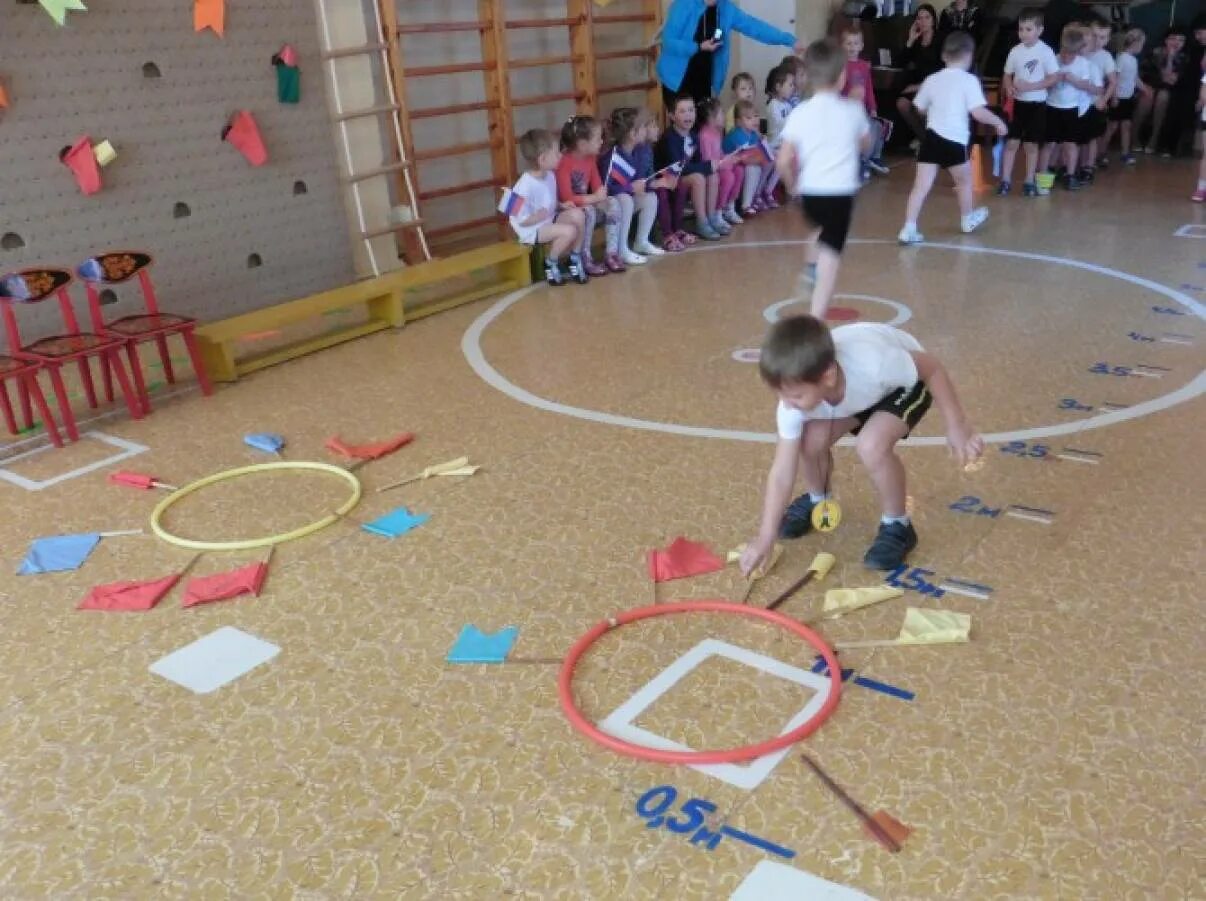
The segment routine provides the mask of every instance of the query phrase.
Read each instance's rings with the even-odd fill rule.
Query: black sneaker
[[[566,279],[557,261],[553,260],[546,260],[544,265],[546,281],[551,286],[561,286],[566,283]]]
[[[918,539],[915,531],[911,523],[906,524],[893,522],[881,523],[875,539],[864,557],[864,565],[870,569],[888,571],[903,564],[908,553],[916,546]]]
[[[1081,168],[1078,173],[1078,177],[1082,184],[1087,186],[1092,184],[1095,178],[1095,168],[1086,166]]]
[[[1023,184],[1023,197],[1033,197],[1040,196],[1039,191],[1036,184],[1032,182],[1027,182]]]
[[[1079,191],[1082,187],[1082,183],[1075,175],[1068,174],[1063,177],[1063,184],[1066,190],[1071,191]]]
[[[804,493],[789,505],[780,524],[779,537],[787,540],[800,538],[812,530],[811,514],[815,505],[808,493]]]
[[[998,186],[995,192],[997,196],[1006,196],[1010,194],[1012,187],[1011,181],[1001,181]]]
[[[580,254],[572,252],[569,257],[568,269],[571,277],[579,284],[586,284],[590,279]]]

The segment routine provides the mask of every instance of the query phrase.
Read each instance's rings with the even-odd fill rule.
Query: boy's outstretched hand
[[[963,466],[980,458],[984,454],[985,444],[983,438],[965,423],[960,422],[949,427],[947,437],[947,443],[951,453],[959,465]]]
[[[754,572],[769,558],[774,544],[773,538],[769,541],[764,541],[760,538],[756,538],[748,543],[740,558],[739,565],[743,576],[749,577]]]

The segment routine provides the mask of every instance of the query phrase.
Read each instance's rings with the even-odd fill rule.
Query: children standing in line
[[[561,158],[558,137],[546,130],[534,129],[523,134],[519,141],[519,150],[528,167],[512,189],[512,195],[522,199],[522,206],[508,218],[521,244],[549,244],[545,262],[545,274],[548,285],[559,286],[566,282],[560,262],[568,255],[569,275],[581,284],[589,279],[577,250],[585,225],[583,210],[570,204],[559,203],[555,173]]]
[[[830,42],[818,41],[808,47],[805,62],[811,96],[791,113],[784,128],[776,164],[790,193],[800,196],[805,220],[813,228],[816,240],[809,245],[809,253],[816,272],[810,309],[813,316],[824,319],[834,292],[840,261],[852,218],[854,198],[860,186],[860,157],[871,143],[870,124],[860,102],[840,97],[846,63],[845,53]]]
[[[855,448],[878,494],[882,514],[876,536],[864,557],[864,565],[873,570],[891,570],[901,565],[919,540],[906,508],[906,471],[894,448],[920,421],[933,401],[942,412],[948,446],[960,467],[981,457],[985,442],[968,423],[948,371],[912,335],[881,323],[858,323],[829,330],[824,323],[811,315],[783,318],[772,327],[762,345],[759,367],[763,381],[778,395],[777,418],[778,441],[767,481],[758,535],[746,547],[739,564],[744,575],[751,573],[767,558],[777,538],[796,539],[811,531],[813,507],[830,498],[833,464],[832,447],[846,432],[856,434]],[[806,491],[789,504],[798,474],[801,470]]]
[[[795,105],[792,100],[796,87],[795,75],[784,66],[773,68],[767,77],[766,88],[768,99],[767,111],[768,131],[768,144],[773,154],[778,154],[783,129],[787,119]],[[758,205],[768,209],[776,209],[778,205],[774,198],[774,190],[780,179],[776,170],[769,178],[758,199]]]
[[[619,202],[613,197],[609,197],[607,187],[602,184],[597,166],[597,159],[602,147],[602,125],[592,116],[575,116],[570,118],[562,128],[561,137],[563,156],[557,169],[558,197],[563,202],[581,207],[586,220],[579,252],[588,275],[595,277],[626,270],[619,256]],[[604,218],[606,241],[605,264],[599,264],[593,260],[591,246],[594,229],[600,215]]]
[[[1065,170],[1063,184],[1067,190],[1074,191],[1082,187],[1076,174],[1077,148],[1080,141],[1080,111],[1088,107],[1095,89],[1091,79],[1093,66],[1080,54],[1086,39],[1080,28],[1068,25],[1061,35],[1060,52],[1057,59],[1060,65],[1055,82],[1048,92],[1047,134],[1048,142],[1041,151],[1039,165],[1045,171],[1052,162],[1052,155],[1056,157],[1055,162],[1061,162]]]
[[[736,125],[737,118],[736,105],[742,101],[747,101],[753,105],[756,98],[756,82],[753,76],[747,72],[741,72],[732,77],[730,87],[735,96],[734,104],[727,110],[725,125],[726,133],[732,130]]]
[[[913,103],[926,115],[926,128],[919,152],[915,180],[907,205],[905,223],[897,238],[901,244],[916,244],[925,241],[917,226],[922,208],[940,169],[948,169],[954,181],[961,215],[961,230],[965,233],[973,232],[988,219],[988,211],[985,207],[973,208],[973,190],[968,148],[971,136],[968,117],[995,128],[1000,137],[1009,132],[1003,121],[989,110],[979,80],[968,72],[974,50],[974,40],[965,32],[954,32],[945,39],[942,53],[946,68],[926,78]]]
[[[741,194],[741,209],[740,216],[744,219],[757,215],[760,207],[758,200],[774,169],[773,160],[767,159],[759,148],[762,144],[762,137],[758,129],[758,115],[753,102],[741,100],[734,106],[736,125],[726,135],[723,147],[726,153],[739,153],[744,169],[744,176]]]
[[[724,112],[719,100],[711,97],[701,102],[697,111],[701,124],[699,131],[700,156],[703,160],[712,164],[717,179],[708,183],[708,221],[717,232],[723,235],[730,234],[732,226],[744,223],[733,207],[744,180],[744,167],[737,163],[737,154],[727,154],[723,148],[724,138],[723,124]]]
[[[1019,16],[1018,35],[1021,42],[1010,50],[1004,68],[1002,87],[1005,97],[1013,100],[1013,114],[1009,124],[1009,139],[1004,150],[1000,181],[996,193],[1000,196],[1008,195],[1012,187],[1012,174],[1019,146],[1023,147],[1025,159],[1025,180],[1023,184],[1023,197],[1039,196],[1036,180],[1039,149],[1046,139],[1046,118],[1048,90],[1055,82],[1059,67],[1054,51],[1040,39],[1043,29],[1043,13],[1037,9],[1025,9]]]
[[[869,150],[862,159],[862,174],[864,182],[870,171],[883,176],[889,173],[881,158],[886,136],[885,120],[881,120],[877,114],[877,105],[870,63],[861,58],[864,46],[862,31],[857,23],[851,23],[842,31],[842,44],[847,57],[842,95],[863,104],[870,121],[872,138]]]
[[[690,95],[678,95],[671,111],[671,126],[655,145],[655,165],[660,170],[672,165],[682,166],[673,189],[658,189],[659,203],[659,220],[663,236],[663,245],[666,250],[677,251],[696,243],[696,237],[687,233],[682,227],[686,196],[690,192],[696,215],[696,233],[706,240],[718,240],[722,237],[709,223],[706,216],[709,181],[716,179],[711,165],[699,159],[697,138],[693,130],[696,120],[695,102]]]
[[[1105,47],[1110,35],[1109,26],[1097,15],[1081,23],[1086,35],[1086,46],[1084,53],[1093,68],[1091,81],[1100,90],[1092,99],[1084,117],[1078,176],[1083,183],[1090,184],[1094,181],[1096,168],[1098,141],[1105,133],[1107,125],[1107,108],[1114,95],[1117,79],[1115,61]]]
[[[1136,160],[1132,150],[1133,123],[1136,109],[1136,93],[1149,94],[1151,89],[1139,79],[1138,55],[1142,52],[1146,36],[1140,28],[1131,28],[1124,34],[1123,49],[1116,58],[1117,78],[1115,95],[1110,103],[1109,120],[1100,150],[1102,155],[1097,164],[1104,168],[1108,163],[1108,153],[1115,131],[1120,134],[1121,163],[1128,166],[1135,165]]]
[[[621,107],[612,112],[608,130],[615,143],[609,152],[600,156],[598,166],[607,181],[608,193],[619,203],[619,251],[622,262],[627,265],[642,265],[648,261],[643,251],[652,248],[649,237],[657,215],[657,198],[655,193],[647,187],[645,179],[652,175],[652,153],[638,154],[638,146],[652,117],[648,112],[631,107]],[[634,216],[638,216],[637,227],[636,250],[630,248],[629,241]]]
[[[1191,196],[1191,200],[1196,203],[1206,202],[1206,153],[1203,154],[1199,167],[1197,184],[1194,192]],[[1199,129],[1206,133],[1206,70],[1201,77],[1196,107],[1199,112]]]

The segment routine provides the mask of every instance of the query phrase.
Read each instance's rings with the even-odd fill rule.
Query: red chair
[[[90,365],[92,358],[100,360],[107,379],[115,373],[131,416],[136,419],[142,418],[142,406],[131,385],[121,358],[123,341],[119,338],[80,331],[68,290],[73,278],[69,271],[49,268],[32,268],[4,276],[0,281],[0,303],[10,355],[17,360],[38,364],[50,377],[68,436],[77,441],[79,434],[67,397],[61,371],[63,364],[76,360],[89,405],[96,408],[97,400]],[[14,305],[39,303],[56,296],[67,334],[44,338],[27,345],[22,345],[14,309]],[[28,423],[30,395],[27,390],[21,390],[22,411]]]
[[[176,381],[168,349],[167,338],[178,333],[184,342],[203,395],[211,395],[213,390],[195,340],[196,318],[160,312],[148,270],[153,258],[148,254],[135,251],[105,252],[89,259],[76,270],[85,283],[93,329],[103,335],[118,338],[124,342],[138,393],[145,412],[150,412],[149,396],[145,386],[137,349],[138,344],[156,341],[166,380],[171,385]],[[125,283],[136,276],[138,280],[147,312],[122,317],[106,323],[102,316],[99,287]],[[106,372],[105,388],[107,397],[111,398],[112,387]]]
[[[47,433],[55,447],[63,447],[63,441],[37,379],[39,365],[0,354],[0,404],[9,433],[15,436],[19,434],[18,428],[7,386],[7,382],[11,379],[16,381],[19,389],[19,398],[31,398],[41,417]],[[25,404],[25,428],[33,427],[32,412]]]

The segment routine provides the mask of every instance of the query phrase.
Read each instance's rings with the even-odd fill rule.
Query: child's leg
[[[1045,172],[1049,171],[1052,153],[1055,146],[1052,142],[1046,142],[1039,148],[1038,169]]]
[[[696,230],[710,231],[707,210],[708,180],[710,176],[706,177],[701,173],[692,173],[684,177],[680,182],[680,188],[685,188],[690,193],[696,216]]]
[[[709,221],[716,215],[719,209],[718,202],[719,197],[720,179],[719,173],[714,172],[705,176],[705,182],[706,192],[705,201],[706,209],[705,216]],[[699,207],[696,207],[698,216]]]
[[[816,273],[810,305],[810,315],[824,321],[835,290],[837,277],[840,266],[840,253],[825,243],[817,242],[816,247]]]
[[[676,230],[672,214],[673,196],[677,194],[677,189],[657,188],[655,192],[657,199],[657,217],[663,241],[674,235]]]
[[[743,167],[735,166],[719,172],[719,188],[717,202],[717,212],[723,212],[730,209],[739,187],[743,179]]]
[[[1170,98],[1170,90],[1158,90],[1155,95],[1153,106],[1151,131],[1148,143],[1149,150],[1153,151],[1158,150],[1163,137],[1163,130]]]
[[[689,177],[680,177],[676,185],[672,199],[671,219],[674,233],[682,230],[687,195],[693,191]]]
[[[755,165],[747,165],[745,169],[741,200],[741,209],[743,213],[751,209],[765,175],[765,169]]]
[[[911,226],[915,227],[925,201],[932,187],[938,172],[938,165],[931,163],[918,163],[913,187],[907,202],[906,213],[906,227]]]
[[[1025,183],[1033,185],[1035,183],[1039,153],[1039,145],[1032,142],[1027,142],[1023,144],[1026,172]]]
[[[869,159],[877,162],[881,160],[886,136],[886,130],[878,121],[873,119],[871,122],[871,128],[873,136],[873,141],[869,153]]]
[[[776,168],[772,167],[765,180],[761,193],[764,200],[769,203],[773,200],[773,193],[780,180],[778,172]]]
[[[629,243],[631,230],[635,209],[634,195],[626,194],[620,194],[615,197],[619,205],[619,252],[624,253],[629,252]]]
[[[890,413],[881,411],[873,414],[860,431],[856,439],[856,449],[876,489],[884,517],[906,517],[906,473],[902,462],[895,452],[895,446],[908,433],[908,426],[903,420]]]
[[[1014,166],[1017,152],[1021,144],[1020,139],[1009,139],[1006,143],[1002,158],[1000,181],[1004,183],[1011,183]],[[1033,180],[1033,171],[1029,175],[1028,180]],[[1029,160],[1029,152],[1027,149],[1027,157]],[[1033,146],[1028,144],[1027,148]]]
[[[1119,124],[1120,142],[1120,148],[1122,155],[1127,156],[1131,155],[1132,121],[1128,120],[1124,120]]]
[[[650,246],[650,236],[654,223],[660,212],[661,203],[659,194],[648,191],[641,195],[634,195],[634,201],[639,211],[635,247],[641,248]]]
[[[807,420],[800,448],[801,475],[806,489],[815,502],[826,497],[832,480],[833,466],[832,446],[845,434],[858,425],[858,421],[852,417],[833,420],[822,418]]]
[[[568,253],[579,241],[578,223],[560,218],[556,221],[545,225],[539,229],[537,237],[538,243],[549,244],[548,257],[554,262],[558,261]]]
[[[1199,165],[1197,186],[1194,194],[1192,198],[1197,202],[1202,202],[1206,197],[1206,152],[1202,157]]]
[[[970,163],[965,163],[952,167],[948,170],[953,180],[961,217],[966,217],[972,212],[974,199]]]
[[[1101,141],[1100,152],[1104,155],[1108,154],[1111,143],[1115,134],[1119,129],[1119,123],[1111,119],[1107,123],[1105,131]]]
[[[580,208],[584,217],[581,240],[577,249],[585,259],[590,259],[591,255],[591,244],[597,220],[596,209],[593,205]]]
[[[619,198],[615,196],[609,196],[603,207],[606,247],[607,256],[619,256],[621,249],[621,235],[623,235],[623,244],[626,248],[627,238],[627,229],[622,234],[620,229],[621,219],[621,208]],[[626,225],[631,223],[631,207],[629,215]]]
[[[1069,175],[1074,176],[1076,171],[1076,167],[1078,148],[1077,144],[1066,141],[1063,145],[1063,163]]]

